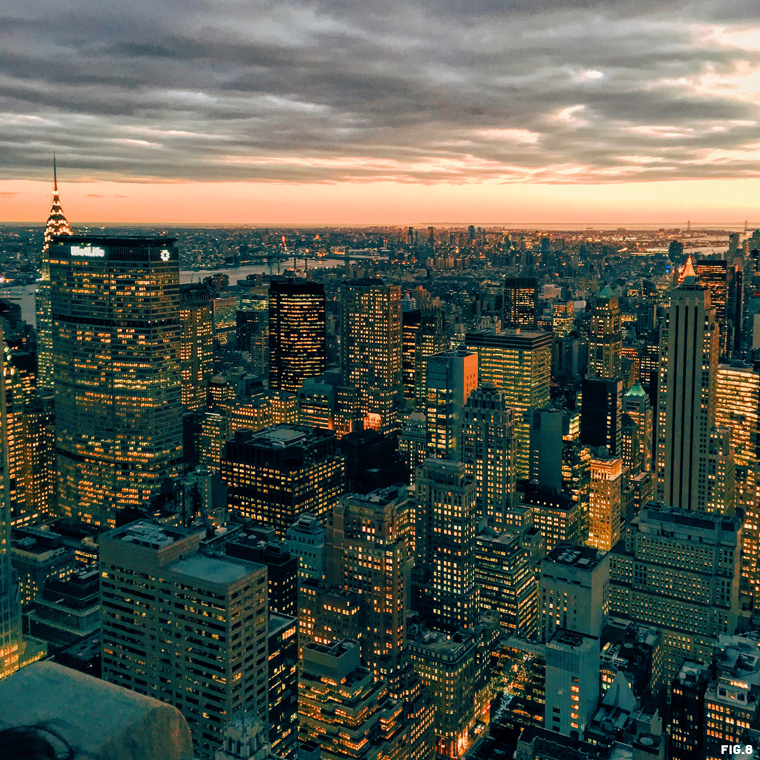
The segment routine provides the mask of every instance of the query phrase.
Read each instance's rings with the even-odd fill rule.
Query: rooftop
[[[597,645],[598,639],[564,629],[557,629],[549,642],[547,646],[552,649],[579,650],[588,650]]]
[[[333,436],[331,432],[305,426],[282,424],[268,427],[256,432],[244,430],[238,431],[235,436],[235,441],[248,444],[282,449],[307,443]]]
[[[248,576],[257,565],[243,560],[236,560],[197,554],[190,557],[176,561],[168,567],[175,573],[218,584],[232,584]]]
[[[147,520],[138,520],[111,532],[108,537],[112,539],[148,548],[160,550],[199,532],[187,529],[177,528],[151,522]]]
[[[606,552],[601,552],[592,547],[578,546],[566,544],[561,544],[556,547],[547,555],[546,559],[558,564],[576,567],[589,570],[597,566],[604,556]]]

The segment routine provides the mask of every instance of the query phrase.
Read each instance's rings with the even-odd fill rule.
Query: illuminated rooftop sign
[[[71,246],[71,255],[74,256],[97,258],[101,258],[105,257],[105,251],[103,248],[90,246]]]

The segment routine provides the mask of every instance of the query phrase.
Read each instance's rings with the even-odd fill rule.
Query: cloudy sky
[[[760,25],[757,0],[324,0],[320,1],[194,0],[26,0],[0,9],[0,220],[35,220],[47,215],[51,154],[57,152],[64,209],[73,221],[324,222],[676,222],[688,217],[709,222],[760,218]]]

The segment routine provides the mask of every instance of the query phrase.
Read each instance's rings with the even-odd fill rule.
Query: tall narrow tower
[[[3,338],[2,323],[0,323],[0,678],[12,672],[11,660],[16,651],[20,614],[20,609],[17,603],[11,568],[11,507],[9,473],[5,379],[4,365],[7,360]]]
[[[599,294],[591,310],[588,355],[588,376],[610,379],[619,378],[621,374],[621,363],[622,341],[621,319],[618,298],[614,292],[609,286],[605,286]]]
[[[41,280],[36,298],[38,349],[38,388],[52,390],[53,386],[52,339],[52,321],[50,299],[50,280],[49,247],[55,235],[72,235],[69,224],[62,210],[57,183],[57,170],[55,156],[53,165],[54,173],[54,182],[52,207],[45,227],[40,273]]]
[[[398,409],[403,400],[402,371],[402,333],[401,298],[399,286],[385,284],[382,280],[366,278],[343,283],[340,289],[341,309],[340,367],[342,384],[356,388],[357,407],[354,411],[357,417],[363,421],[365,426],[377,429],[382,433],[392,432],[399,429]]]
[[[5,381],[6,377],[6,363],[10,359],[4,342],[2,325],[0,322],[0,679],[46,655],[46,646],[41,642],[31,639],[24,640],[21,628],[21,608],[11,566],[11,495],[9,471],[6,395]]]
[[[657,500],[682,509],[703,510],[707,508],[708,486],[708,471],[711,433],[715,423],[716,384],[719,347],[719,332],[708,289],[697,281],[696,274],[689,259],[682,285],[673,292],[670,305],[661,329],[658,401],[657,449],[656,454]]]

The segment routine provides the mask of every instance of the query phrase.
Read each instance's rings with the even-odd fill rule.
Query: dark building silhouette
[[[325,297],[323,284],[291,278],[276,278],[269,283],[269,389],[296,392],[305,379],[321,375],[325,370]]]
[[[536,324],[537,302],[537,278],[506,278],[504,288],[504,295],[503,326],[508,328],[527,327],[532,327]]]
[[[581,442],[589,446],[606,448],[611,456],[621,456],[622,416],[622,406],[624,387],[621,379],[585,378],[582,385],[581,430]]]

